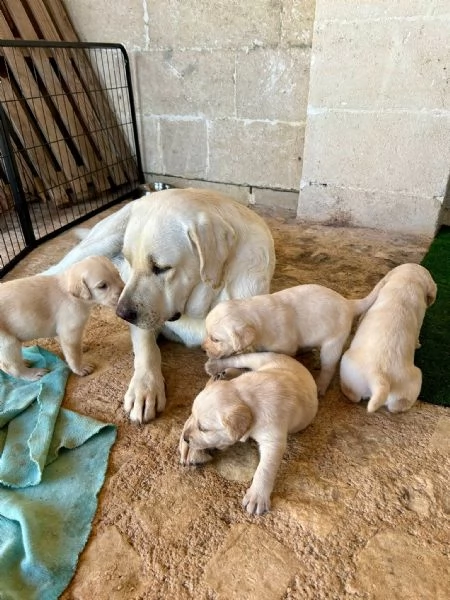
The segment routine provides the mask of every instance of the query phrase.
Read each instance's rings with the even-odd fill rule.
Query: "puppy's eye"
[[[153,274],[158,275],[166,272],[170,270],[173,267],[168,266],[162,267],[155,264],[153,264],[152,269]]]
[[[216,343],[220,342],[219,341],[218,339],[212,336],[210,336],[210,338],[211,342]]]
[[[199,424],[198,425],[198,430],[203,433],[207,432],[208,430],[204,427]]]
[[[103,290],[103,289],[107,289],[108,287],[108,286],[107,282],[102,282],[97,285],[97,288]]]

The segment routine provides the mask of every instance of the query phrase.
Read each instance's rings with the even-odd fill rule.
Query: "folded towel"
[[[57,598],[67,586],[74,572],[78,557],[87,540],[97,505],[97,495],[103,483],[110,449],[115,439],[116,431],[114,427],[60,408],[69,371],[67,365],[52,353],[35,346],[24,349],[24,358],[37,367],[50,369],[49,373],[37,382],[15,379],[0,371],[0,600],[52,600]]]

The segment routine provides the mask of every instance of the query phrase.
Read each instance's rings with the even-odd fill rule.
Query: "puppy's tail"
[[[386,404],[390,391],[390,386],[388,380],[381,375],[376,381],[372,388],[372,394],[368,403],[367,407],[367,411],[371,414]]]
[[[358,316],[366,312],[372,305],[378,297],[380,291],[385,283],[384,278],[380,281],[379,281],[369,294],[365,298],[360,299],[348,300],[352,304],[353,310],[353,315]]]

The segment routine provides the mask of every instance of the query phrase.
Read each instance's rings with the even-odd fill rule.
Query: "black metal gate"
[[[117,202],[135,195],[140,184],[144,183],[138,140],[136,118],[128,56],[122,44],[107,44],[31,41],[10,41],[0,40],[0,276],[4,275],[26,253],[47,239]]]

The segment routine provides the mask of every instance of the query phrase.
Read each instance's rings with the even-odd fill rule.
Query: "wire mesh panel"
[[[120,44],[100,44],[40,42],[0,41],[0,228],[0,274],[23,252],[65,228],[115,202],[132,195],[143,180],[137,137],[137,131],[128,60],[125,50]]]

